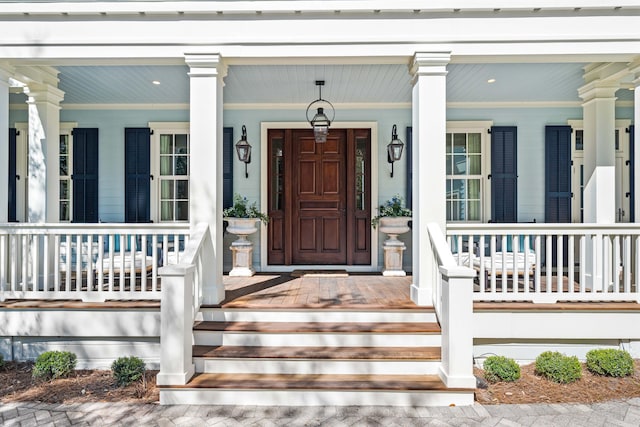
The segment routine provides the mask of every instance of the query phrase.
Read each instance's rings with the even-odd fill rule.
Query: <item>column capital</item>
[[[190,67],[189,76],[192,77],[210,77],[214,76],[224,78],[227,74],[227,66],[224,62],[222,57],[220,54],[204,53],[185,53],[185,63]]]
[[[31,104],[44,102],[60,107],[60,104],[64,98],[64,92],[56,87],[48,84],[33,83],[29,83],[27,87],[25,87],[25,92],[28,97],[27,103]]]
[[[4,62],[0,62],[0,84],[9,86],[10,85],[9,80],[13,76],[14,72],[14,68],[9,65],[8,63]]]
[[[411,75],[415,77],[421,75],[446,75],[447,73],[446,66],[450,63],[451,57],[451,52],[416,52],[413,57],[409,66]]]
[[[616,82],[606,81],[594,81],[584,85],[578,89],[578,96],[583,99],[583,104],[597,99],[616,99],[615,94],[620,87],[620,84]]]

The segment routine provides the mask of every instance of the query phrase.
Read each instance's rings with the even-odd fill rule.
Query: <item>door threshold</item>
[[[348,277],[349,273],[345,270],[332,270],[326,269],[328,270],[316,269],[309,270],[303,269],[305,270],[299,269],[301,270],[293,270],[290,274],[290,276],[295,277]]]

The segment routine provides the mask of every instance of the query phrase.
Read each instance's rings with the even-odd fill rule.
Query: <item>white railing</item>
[[[193,323],[203,301],[203,295],[208,278],[215,277],[214,247],[208,225],[205,223],[197,225],[185,250],[179,264],[166,266],[160,269],[160,275],[162,279],[161,316],[161,348],[160,371],[157,377],[157,385],[185,385],[194,373],[194,367],[192,357],[192,331]]]
[[[639,283],[640,279],[640,226],[633,224],[614,224],[605,226],[594,224],[447,224],[447,239],[457,264],[474,268],[478,274],[475,286],[474,301],[529,301],[543,303],[552,303],[560,301],[640,301]]]
[[[467,267],[458,265],[449,249],[443,233],[437,223],[429,223],[428,227],[430,248],[433,256],[433,261],[437,268],[433,270],[435,275],[433,279],[434,305],[441,328],[441,367],[438,375],[449,388],[475,388],[476,382],[470,361],[473,356],[473,333],[470,325],[473,320],[473,299],[472,301],[474,271]]]
[[[36,299],[40,300],[63,299],[88,301],[160,299],[158,268],[164,265],[178,263],[189,238],[189,227],[184,224],[155,225],[145,224],[15,224],[0,224],[0,301],[11,299]]]

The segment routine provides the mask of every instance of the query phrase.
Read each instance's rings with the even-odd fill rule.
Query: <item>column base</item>
[[[403,269],[403,253],[407,247],[403,243],[396,240],[390,243],[388,241],[383,245],[384,255],[384,263],[383,276],[406,276],[406,273]]]
[[[416,305],[421,306],[432,306],[433,302],[431,293],[431,289],[423,288],[419,287],[415,284],[412,284],[410,288],[410,295],[411,299]]]
[[[233,267],[228,276],[245,277],[250,277],[256,274],[252,266],[252,262],[253,244],[249,244],[232,244],[230,248],[232,252],[232,257]]]

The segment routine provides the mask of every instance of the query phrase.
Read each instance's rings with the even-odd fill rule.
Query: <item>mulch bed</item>
[[[77,370],[71,377],[49,381],[33,380],[31,372],[33,363],[26,363],[6,362],[4,369],[0,369],[0,402],[17,401],[34,401],[48,403],[124,402],[152,403],[158,401],[158,391],[155,385],[155,377],[158,371],[147,371],[145,381],[132,384],[126,387],[118,387],[109,370]]]
[[[614,378],[591,374],[583,363],[582,379],[570,384],[558,384],[539,376],[534,373],[534,364],[526,365],[521,367],[521,378],[514,382],[502,382],[490,384],[488,389],[476,389],[476,401],[483,404],[501,404],[510,403],[514,404],[531,403],[592,403],[613,400],[640,397],[640,360],[635,360],[635,370],[632,376],[620,378]],[[475,369],[475,375],[484,378],[482,369]]]

